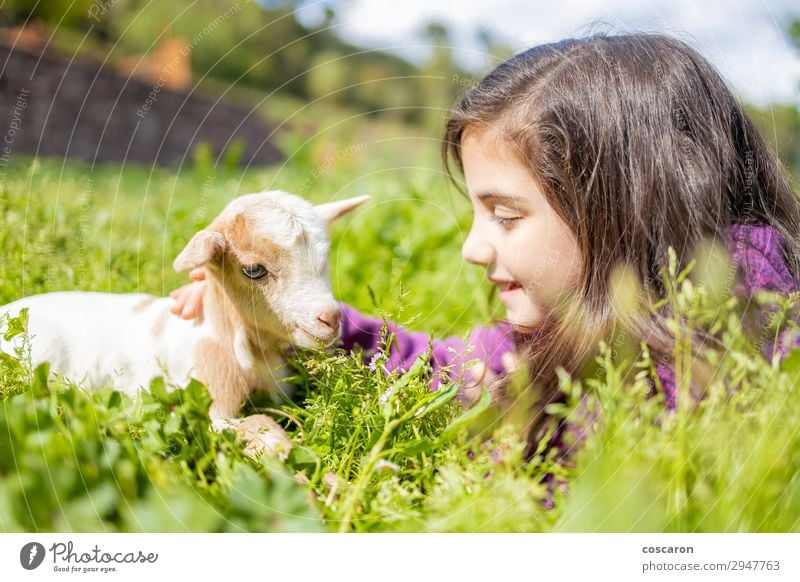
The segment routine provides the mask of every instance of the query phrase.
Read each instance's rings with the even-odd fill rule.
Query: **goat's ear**
[[[370,195],[364,195],[339,201],[326,203],[315,206],[315,210],[322,219],[329,223],[353,210],[357,207],[370,199]]]
[[[230,220],[226,229],[225,230],[227,238],[235,244],[241,247],[246,246],[248,242],[252,244],[253,235],[250,232],[247,221],[244,215],[240,213],[235,215],[232,220]]]
[[[205,229],[195,234],[173,263],[174,269],[179,272],[185,271],[193,268],[201,266],[219,257],[225,249],[225,239],[224,235],[218,232]]]

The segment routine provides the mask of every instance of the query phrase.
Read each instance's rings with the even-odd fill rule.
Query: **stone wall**
[[[191,162],[191,151],[201,142],[209,143],[216,154],[225,150],[235,140],[242,140],[244,147],[241,165],[263,165],[282,160],[282,155],[270,141],[271,128],[257,113],[237,104],[188,91],[179,91],[118,74],[112,69],[93,62],[67,59],[51,50],[35,53],[0,45],[0,140],[0,157],[7,160],[10,153],[20,153],[72,158],[95,162],[131,162],[174,166]]]

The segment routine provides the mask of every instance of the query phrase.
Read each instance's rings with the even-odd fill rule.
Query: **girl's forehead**
[[[502,198],[515,203],[531,202],[535,203],[544,200],[541,190],[532,171],[516,152],[512,143],[492,136],[473,133],[464,137],[461,146],[461,154],[466,185],[471,197],[480,200],[488,198],[497,199]]]
[[[466,131],[461,141],[460,147],[463,161],[464,154],[468,152],[471,162],[482,160],[489,164],[500,166],[513,165],[525,168],[524,157],[523,153],[519,146],[504,136],[498,129],[478,129]]]

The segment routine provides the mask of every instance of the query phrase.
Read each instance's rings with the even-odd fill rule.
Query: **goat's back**
[[[50,362],[52,371],[62,374],[76,383],[84,383],[89,389],[111,386],[132,394],[148,386],[153,376],[166,375],[179,384],[187,381],[192,370],[194,347],[205,334],[203,326],[196,321],[185,321],[169,312],[173,300],[142,294],[115,294],[88,292],[58,292],[27,297],[1,307],[0,312],[16,316],[22,308],[29,307],[29,332],[32,364]],[[21,337],[10,343],[0,338],[0,351],[13,354],[15,345],[20,345]]]

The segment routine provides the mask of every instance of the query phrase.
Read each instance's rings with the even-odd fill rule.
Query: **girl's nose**
[[[474,224],[463,244],[462,249],[462,257],[469,263],[481,265],[490,265],[494,260],[494,249],[477,230]]]

